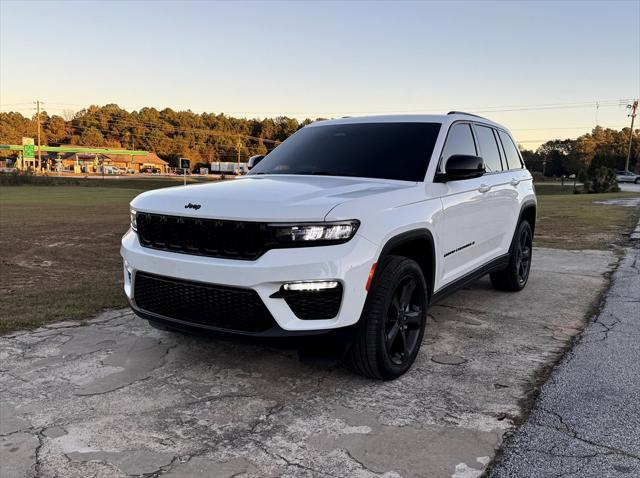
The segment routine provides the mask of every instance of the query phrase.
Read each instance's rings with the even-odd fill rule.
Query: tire
[[[640,178],[636,178],[634,181],[634,184],[640,184]]]
[[[374,379],[393,380],[407,372],[415,360],[421,344],[425,328],[428,303],[428,294],[425,280],[421,269],[415,261],[404,257],[389,255],[379,261],[377,268],[359,324],[358,333],[348,352],[347,360],[351,368],[358,373]]]
[[[490,279],[493,287],[498,290],[516,292],[522,290],[527,284],[529,275],[532,257],[532,232],[531,227],[528,221],[521,221],[518,227],[512,243],[509,264],[505,269],[490,274]]]

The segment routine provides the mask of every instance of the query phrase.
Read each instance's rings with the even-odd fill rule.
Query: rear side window
[[[444,148],[442,153],[443,165],[450,156],[457,155],[471,155],[476,156],[477,154],[476,146],[470,125],[465,123],[459,123],[453,125],[449,130]]]
[[[509,169],[522,169],[523,167],[518,151],[510,136],[503,132],[504,131],[499,131],[499,135],[505,152],[508,165]]]
[[[487,172],[498,172],[502,170],[501,158],[495,136],[492,128],[476,125],[476,132],[478,141],[485,166]]]

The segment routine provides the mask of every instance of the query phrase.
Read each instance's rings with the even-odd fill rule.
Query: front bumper
[[[359,320],[366,298],[365,287],[371,267],[377,258],[378,247],[357,233],[348,243],[329,246],[269,250],[255,261],[214,258],[162,251],[141,246],[136,233],[130,230],[122,237],[121,254],[125,262],[125,292],[135,312],[144,317],[170,322],[172,317],[154,317],[136,306],[133,283],[137,271],[173,278],[218,285],[251,289],[257,293],[281,329],[285,331],[300,332],[322,331],[350,326]],[[283,298],[270,297],[280,290],[283,283],[289,281],[338,280],[342,285],[343,295],[339,310],[334,318],[319,320],[302,320],[296,316]]]

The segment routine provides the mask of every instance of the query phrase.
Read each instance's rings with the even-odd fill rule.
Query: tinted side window
[[[443,165],[450,156],[455,155],[477,155],[475,143],[470,124],[454,124],[449,130],[444,148],[442,153]]]
[[[509,168],[510,169],[522,169],[523,165],[520,159],[520,157],[517,149],[511,138],[505,133],[499,130],[499,135],[504,148]]]
[[[502,167],[500,155],[497,143],[492,128],[476,125],[476,132],[478,141],[485,166],[487,172],[493,172],[502,171]]]

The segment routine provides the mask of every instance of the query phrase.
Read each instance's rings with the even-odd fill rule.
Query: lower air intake
[[[134,282],[134,300],[139,309],[171,319],[233,331],[256,333],[263,332],[278,325],[257,293],[254,290],[208,284],[155,275],[137,271]]]

